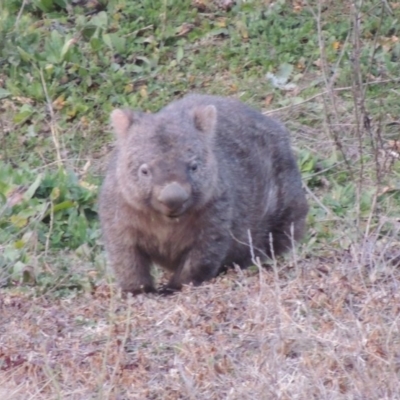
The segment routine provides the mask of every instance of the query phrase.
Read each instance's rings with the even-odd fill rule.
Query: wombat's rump
[[[134,293],[154,291],[150,270],[153,263],[170,270],[173,274],[166,288],[174,290],[188,283],[198,284],[217,275],[222,266],[236,263],[244,268],[251,264],[250,235],[254,254],[263,258],[280,253],[290,248],[303,234],[308,207],[302,188],[300,174],[291,150],[287,132],[279,123],[233,99],[201,95],[189,95],[172,103],[154,115],[117,109],[110,115],[117,142],[100,195],[100,217],[107,256],[122,289]]]

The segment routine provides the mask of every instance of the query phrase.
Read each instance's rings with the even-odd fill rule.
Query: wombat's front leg
[[[151,261],[148,256],[139,250],[126,235],[121,235],[118,240],[118,235],[113,237],[110,241],[106,241],[106,249],[108,257],[108,260],[115,273],[118,282],[122,290],[122,291],[131,293],[134,295],[142,293],[147,293],[155,291],[150,271],[151,271]]]
[[[172,292],[181,289],[183,284],[193,284],[194,286],[198,286],[203,282],[209,280],[218,275],[221,269],[223,260],[221,256],[224,252],[223,246],[217,251],[213,251],[209,249],[205,251],[200,248],[193,249],[183,261],[181,266],[173,275],[167,285],[162,289],[162,293]]]
[[[209,280],[218,275],[221,270],[229,248],[231,239],[230,232],[230,215],[231,211],[229,199],[226,197],[222,197],[210,207],[206,211],[202,216],[202,225],[200,221],[197,227],[199,234],[193,246],[183,258],[167,285],[160,292],[167,293],[182,289],[182,285],[187,284],[199,285],[203,282]]]

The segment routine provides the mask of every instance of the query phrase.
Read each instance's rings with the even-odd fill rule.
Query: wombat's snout
[[[170,215],[180,214],[183,210],[182,209],[183,205],[186,203],[190,196],[189,192],[177,182],[172,182],[164,187],[159,194],[157,200],[166,207],[168,211],[167,213]]]

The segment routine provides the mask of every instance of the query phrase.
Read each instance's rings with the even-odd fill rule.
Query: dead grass
[[[44,297],[34,299],[16,290],[1,293],[0,386],[4,393],[0,398],[15,399],[257,399],[393,399],[400,397],[400,276],[398,268],[387,261],[381,262],[378,252],[365,264],[361,265],[358,248],[342,254],[332,253],[329,258],[280,263],[281,269],[254,271],[232,271],[199,288],[186,288],[183,292],[170,297],[143,296],[123,300],[107,283],[98,287],[92,294],[59,300]]]

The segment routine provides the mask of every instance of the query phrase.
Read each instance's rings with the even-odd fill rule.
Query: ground
[[[400,399],[400,151],[399,34],[400,2],[283,1],[149,0],[138,2],[117,1],[9,0],[0,5],[0,399]],[[310,206],[305,239],[289,255],[245,270],[236,268],[197,288],[185,287],[182,292],[166,297],[150,294],[127,298],[121,295],[106,265],[97,216],[97,196],[113,140],[108,124],[109,112],[119,106],[152,112],[191,91],[235,97],[282,122],[289,128]],[[161,271],[155,271],[158,280],[166,279]]]

